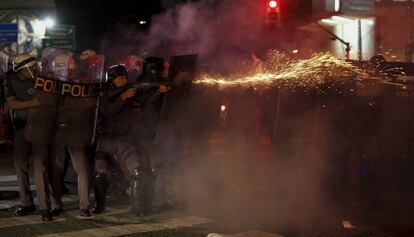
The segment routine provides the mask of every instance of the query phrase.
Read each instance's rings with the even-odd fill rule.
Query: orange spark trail
[[[221,87],[250,86],[275,86],[285,88],[296,88],[300,87],[307,88],[317,88],[321,85],[331,83],[343,82],[345,79],[359,81],[371,74],[366,68],[359,68],[348,61],[336,57],[328,53],[318,53],[313,55],[308,59],[291,59],[285,54],[275,51],[271,51],[261,65],[244,73],[233,74],[228,76],[213,75],[207,74],[201,75],[199,79],[195,81],[196,84],[209,85],[207,86],[217,85]],[[375,78],[377,82],[384,83],[390,83],[385,73],[381,73],[380,77]]]

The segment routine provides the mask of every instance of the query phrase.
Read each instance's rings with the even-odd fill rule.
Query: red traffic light
[[[279,4],[278,3],[276,0],[272,0],[268,2],[268,6],[271,8],[275,8],[278,7]]]

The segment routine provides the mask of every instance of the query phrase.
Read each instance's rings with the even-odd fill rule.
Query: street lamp
[[[55,23],[54,19],[53,19],[49,17],[47,17],[47,18],[43,20],[43,22],[46,28],[49,28],[54,26],[55,24]]]

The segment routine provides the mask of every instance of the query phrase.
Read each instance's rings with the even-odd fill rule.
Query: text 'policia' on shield
[[[99,84],[86,84],[71,82],[65,82],[49,78],[43,77],[37,77],[35,81],[34,89],[50,93],[56,93],[54,94],[65,95],[75,97],[91,97],[96,96],[96,90],[99,86]]]

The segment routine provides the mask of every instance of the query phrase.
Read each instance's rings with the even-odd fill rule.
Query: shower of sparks
[[[383,69],[370,65],[365,65],[365,68],[358,67],[348,61],[336,57],[328,53],[320,53],[312,55],[309,59],[292,59],[287,55],[276,51],[272,51],[268,54],[268,58],[255,67],[243,73],[234,74],[226,76],[205,74],[200,77],[195,83],[205,85],[225,87],[245,86],[250,87],[262,86],[267,87],[274,86],[282,88],[318,88],[323,85],[349,81],[361,81],[365,78],[375,75],[371,70],[376,72],[374,80],[381,83],[398,84],[390,82],[391,75],[394,75],[397,69],[393,68],[387,69]]]
[[[361,65],[360,69],[361,69],[366,76],[369,76],[369,79],[374,80],[379,83],[387,84],[397,86],[401,86],[402,88],[406,88],[406,85],[396,82],[395,81],[398,75],[405,75],[405,73],[401,67],[389,67],[381,61],[377,60],[375,61],[368,61]]]

